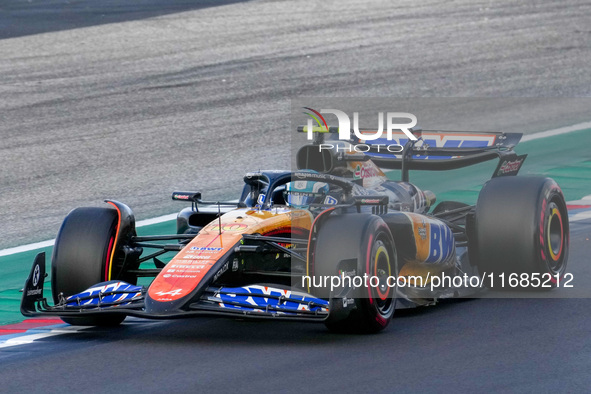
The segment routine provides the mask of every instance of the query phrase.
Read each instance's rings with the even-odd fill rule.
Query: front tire
[[[348,214],[329,217],[322,225],[317,234],[314,253],[314,276],[334,276],[353,268],[356,276],[362,277],[366,274],[378,278],[378,286],[359,287],[354,290],[353,305],[347,305],[347,299],[338,299],[349,312],[345,314],[331,312],[325,323],[328,329],[334,332],[359,333],[375,333],[384,329],[390,322],[395,310],[396,300],[396,288],[388,286],[387,278],[397,276],[397,259],[393,238],[388,227],[380,217],[367,214]],[[335,306],[333,301],[331,309]]]
[[[64,220],[55,242],[52,259],[52,273],[51,284],[54,303],[58,304],[61,298],[76,294],[98,283],[118,279],[119,270],[116,269],[115,244],[118,220],[118,215],[116,209],[106,208],[86,207],[73,210]],[[125,319],[125,315],[117,314],[106,314],[95,317],[60,317],[64,321],[72,325],[84,325],[109,326],[118,325]]]

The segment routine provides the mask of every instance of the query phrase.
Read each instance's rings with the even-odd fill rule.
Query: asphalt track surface
[[[0,9],[0,238],[2,248],[52,238],[64,215],[74,206],[99,204],[106,197],[127,202],[141,218],[172,212],[178,207],[168,201],[171,189],[198,187],[212,196],[231,196],[246,169],[289,167],[290,162],[286,137],[290,131],[290,98],[305,96],[352,97],[557,97],[590,96],[591,4],[583,1],[538,2],[384,1],[256,1],[210,6],[214,3],[149,1],[151,12],[131,12],[120,1],[2,2]],[[135,319],[113,331],[93,330],[16,347],[0,353],[0,381],[5,392],[163,392],[270,390],[277,391],[467,391],[586,391],[591,383],[591,343],[588,332],[591,304],[587,299],[513,300],[490,299],[444,303],[436,307],[398,314],[389,330],[376,336],[343,336],[326,333],[323,326],[269,322],[261,323],[211,319],[139,323]],[[494,109],[484,100],[482,111],[503,109],[511,117],[502,124],[533,132],[590,120],[588,106],[560,100],[554,116],[544,119],[549,103],[525,110],[500,101]],[[573,240],[583,245],[591,235],[586,228],[574,231]],[[588,262],[588,247],[571,256],[571,261]],[[70,12],[68,18],[59,18],[61,8]]]
[[[330,334],[322,325],[310,323],[262,322],[207,318],[158,322],[129,319],[120,327],[113,329],[94,328],[4,349],[0,353],[0,381],[5,392],[58,393],[71,392],[105,393],[118,392],[167,392],[182,393],[211,392],[474,392],[587,392],[591,379],[591,349],[587,324],[591,311],[588,299],[473,299],[445,301],[434,307],[397,311],[390,327],[380,334],[366,336]],[[584,247],[591,236],[591,220],[573,226],[571,261],[584,261],[588,252]]]

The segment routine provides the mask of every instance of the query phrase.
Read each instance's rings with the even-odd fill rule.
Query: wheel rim
[[[379,284],[373,291],[377,297],[372,298],[375,301],[378,312],[382,315],[387,316],[392,310],[394,303],[393,297],[391,296],[392,288],[389,287],[387,281],[392,274],[391,261],[387,246],[382,240],[378,240],[374,245],[374,252],[372,255],[374,270],[373,275],[378,278]]]
[[[547,225],[547,239],[548,251],[550,256],[549,265],[554,272],[558,272],[562,266],[562,261],[565,239],[565,234],[563,220],[560,210],[556,204],[553,202],[549,204],[550,214]]]

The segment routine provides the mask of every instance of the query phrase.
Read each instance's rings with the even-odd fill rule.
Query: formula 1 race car
[[[525,274],[552,289],[565,273],[569,242],[569,224],[563,192],[551,178],[516,176],[527,155],[518,156],[513,150],[522,134],[425,131],[413,131],[416,141],[401,133],[389,136],[405,148],[400,152],[380,151],[380,140],[366,141],[354,135],[350,140],[339,140],[333,127],[314,134],[314,141],[300,148],[296,158],[298,171],[262,171],[245,174],[242,193],[236,202],[206,202],[199,192],[174,192],[171,198],[192,204],[177,215],[177,234],[160,236],[137,236],[133,212],[121,202],[106,200],[110,207],[75,208],[65,219],[56,238],[51,264],[51,287],[53,306],[44,298],[45,256],[42,252],[36,258],[24,288],[21,310],[25,316],[54,315],[73,325],[117,325],[128,316],[162,319],[210,315],[323,322],[332,331],[372,333],[387,327],[396,309],[433,304],[440,298],[469,296],[488,287],[499,287],[498,275]],[[448,170],[495,159],[500,159],[492,178],[484,185],[474,206],[448,200],[435,205],[435,194],[409,183],[409,170]],[[402,181],[389,180],[382,169],[401,169]],[[154,277],[149,286],[138,286],[138,279]],[[176,253],[166,264],[160,256],[168,252]],[[456,279],[477,278],[476,284]]]

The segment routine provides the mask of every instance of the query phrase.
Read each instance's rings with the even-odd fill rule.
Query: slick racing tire
[[[516,278],[525,278],[518,286],[524,288],[551,288],[556,286],[557,278],[563,278],[566,269],[569,247],[569,229],[568,214],[563,194],[556,182],[550,178],[536,177],[502,177],[493,179],[486,184],[481,191],[476,205],[474,226],[470,239],[471,258],[474,258],[481,274],[488,277],[492,274],[493,281],[487,280],[489,287],[508,289],[508,275],[512,274]],[[504,284],[500,279],[499,274],[505,274]],[[534,278],[540,278],[543,286]]]
[[[384,329],[390,322],[395,310],[396,300],[396,288],[387,284],[388,277],[397,275],[397,260],[394,242],[389,228],[380,217],[369,214],[332,215],[319,228],[314,249],[313,273],[318,277],[347,275],[361,277],[365,275],[377,277],[376,286],[362,286],[354,289],[348,297],[339,297],[347,289],[334,290],[330,296],[331,300],[330,314],[325,324],[330,331],[345,333],[375,333]]]
[[[54,303],[58,304],[61,297],[66,297],[81,292],[97,283],[118,279],[112,269],[111,263],[115,263],[114,250],[118,220],[118,215],[116,209],[106,208],[86,207],[76,209],[69,213],[62,225],[57,236],[53,252],[51,270],[52,274],[51,284]],[[121,314],[106,314],[96,317],[60,317],[64,321],[72,325],[112,326],[120,324],[126,317]]]

